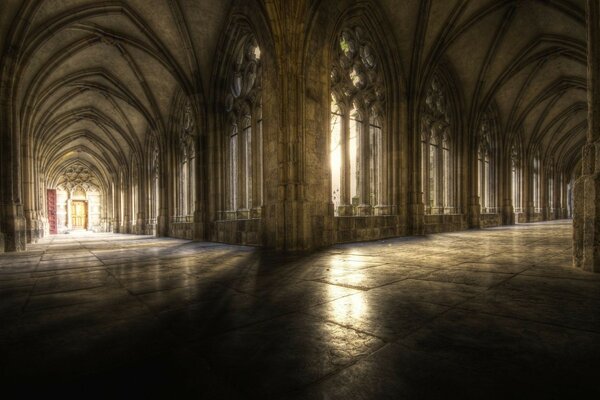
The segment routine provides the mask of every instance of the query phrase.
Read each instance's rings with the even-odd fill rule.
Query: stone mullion
[[[341,209],[340,215],[347,215],[351,214],[351,201],[350,197],[351,191],[351,175],[350,146],[349,140],[350,136],[349,110],[345,110],[342,114],[341,123],[341,144],[342,164],[340,192],[340,203]]]
[[[237,154],[233,155],[237,157],[237,171],[234,171],[237,179],[237,211],[242,211],[247,208],[246,199],[246,174],[247,174],[245,162],[245,135],[246,133],[241,121],[237,121],[240,128],[236,136],[237,144]]]
[[[125,231],[127,233],[131,233],[131,220],[132,216],[131,215],[132,209],[131,204],[132,206],[132,194],[131,175],[127,173],[127,176],[124,182],[124,189],[125,196],[124,213],[125,219],[124,217]]]
[[[113,211],[112,215],[113,221],[113,230],[118,233],[122,232],[121,231],[121,225],[120,221],[121,217],[121,206],[120,208],[121,197],[120,190],[121,186],[120,179],[118,176],[114,176],[115,181],[113,185],[113,197],[112,195]],[[67,212],[67,225],[69,224],[68,220],[68,209]]]
[[[395,191],[395,184],[389,169],[395,164],[393,157],[394,149],[392,141],[388,134],[389,130],[387,121],[383,120],[381,122],[381,137],[379,145],[379,166],[381,178],[379,184],[378,182],[379,194],[378,205],[383,206],[385,214],[390,214],[392,201],[390,192]]]
[[[435,161],[436,169],[436,196],[437,202],[436,206],[438,209],[438,213],[443,212],[444,203],[444,172],[445,168],[444,163],[443,147],[443,143],[440,139],[436,151],[436,157]]]
[[[512,169],[512,159],[510,148],[507,153],[503,154],[500,160],[500,166],[501,170],[500,179],[502,187],[502,223],[505,225],[514,224],[514,205],[512,200],[514,196],[512,190],[513,186],[512,182],[513,178]]]
[[[530,157],[523,162],[522,181],[522,206],[527,222],[530,222],[532,216],[534,211],[533,186],[533,161]]]
[[[33,177],[32,179],[33,171],[32,172],[33,160],[31,156],[29,143],[31,139],[28,136],[22,143],[22,149],[21,147],[23,161],[22,172],[23,181],[22,185],[23,193],[23,205],[26,222],[26,238],[28,244],[35,241],[34,233],[35,227],[35,220],[33,202]]]
[[[221,159],[224,178],[219,183],[221,187],[222,199],[222,206],[219,208],[223,211],[234,211],[235,207],[232,188],[233,182],[231,182],[232,170],[231,172],[232,159],[231,138],[231,134],[229,133],[223,138],[219,138],[219,142],[223,144],[224,151],[216,151],[217,155],[221,155]],[[219,218],[225,218],[226,213],[225,213]]]
[[[371,207],[370,204],[370,170],[369,156],[370,154],[369,131],[369,119],[367,115],[365,115],[360,125],[361,128],[359,138],[359,189],[358,187],[359,195],[359,215],[369,215]]]
[[[150,215],[147,209],[149,201],[149,192],[147,182],[148,172],[146,168],[138,168],[138,210],[137,221],[138,229],[137,234],[145,234],[147,222],[146,218]],[[145,165],[145,160],[142,161],[142,165]]]
[[[424,140],[426,141],[421,141],[421,177],[422,181],[421,183],[422,189],[422,199],[424,206],[426,215],[430,209],[429,188],[429,139]]]
[[[256,110],[253,110],[253,116],[251,120],[251,130],[252,134],[251,147],[251,154],[252,188],[251,217],[260,217],[260,208],[261,204],[260,199],[260,191],[261,185],[260,181],[262,177],[260,175],[260,168],[261,162],[260,157],[261,153],[260,149],[261,143],[257,121]]]
[[[170,193],[172,193],[173,187],[170,181],[171,177],[169,173],[171,162],[171,149],[172,141],[166,141],[167,146],[166,151],[159,152],[159,158],[158,162],[159,166],[159,177],[158,181],[159,191],[159,209],[157,217],[157,236],[168,236],[169,226],[170,221],[171,199]]]
[[[543,165],[541,161],[538,174],[538,184],[539,210],[542,215],[542,219],[546,221],[548,206],[548,195],[547,197],[548,189],[548,184],[546,174],[546,170]]]

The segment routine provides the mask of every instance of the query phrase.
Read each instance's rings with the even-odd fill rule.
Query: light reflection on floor
[[[44,396],[55,390],[68,395],[94,388],[97,395],[132,392],[140,396],[194,395],[200,398],[288,398],[307,399],[444,398],[450,393],[463,397],[512,398],[517,388],[521,397],[572,397],[580,391],[600,391],[595,381],[600,364],[600,277],[571,268],[571,225],[568,221],[340,245],[313,254],[284,256],[247,247],[140,236],[86,233],[54,236],[30,247],[27,252],[0,256],[0,340],[2,355],[1,380],[17,386],[23,395],[36,388]]]

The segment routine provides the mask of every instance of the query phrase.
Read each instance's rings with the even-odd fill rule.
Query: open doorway
[[[88,229],[88,202],[85,200],[73,200],[71,206],[71,223],[72,229]]]

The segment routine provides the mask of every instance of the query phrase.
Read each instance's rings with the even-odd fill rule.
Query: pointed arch
[[[461,125],[458,99],[459,93],[452,75],[446,64],[441,64],[434,69],[420,103],[419,117],[421,125],[421,176],[423,199],[426,214],[451,214],[457,212],[459,191],[458,184],[458,150],[461,139],[459,134]]]

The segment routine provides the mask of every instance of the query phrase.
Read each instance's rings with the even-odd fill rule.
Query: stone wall
[[[438,215],[424,215],[424,234],[447,232],[458,231],[467,229],[467,220],[465,215],[461,214],[442,214]]]
[[[502,224],[502,215],[500,214],[481,214],[480,217],[480,227],[483,228],[487,228],[501,226]]]
[[[398,216],[351,216],[347,217],[334,217],[334,224],[335,242],[341,243],[350,242],[374,240],[398,236],[402,234],[398,224],[399,220]]]
[[[260,232],[262,219],[240,219],[238,220],[218,220],[213,222],[211,241],[235,244],[250,245],[261,245],[261,237]]]
[[[534,213],[530,215],[529,218],[528,222],[541,222],[545,220],[544,215],[543,213]]]
[[[169,236],[177,238],[193,240],[194,225],[193,222],[172,222],[169,227]]]

